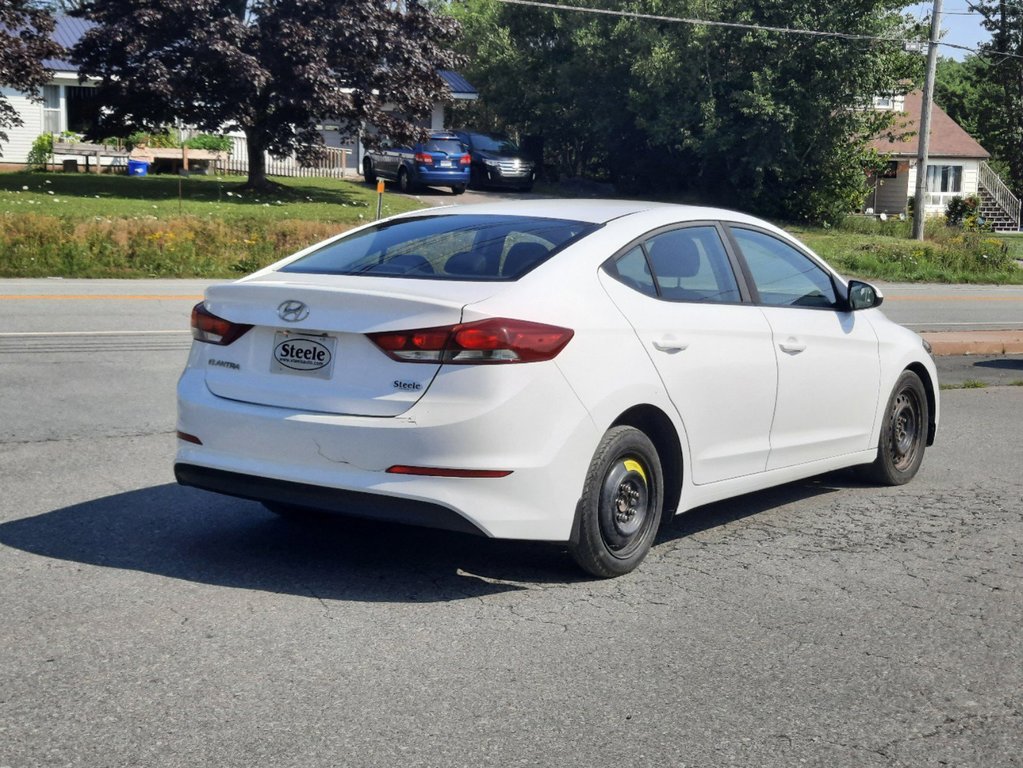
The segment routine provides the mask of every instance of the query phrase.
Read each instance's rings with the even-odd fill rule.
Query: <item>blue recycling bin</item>
[[[150,162],[137,160],[128,160],[127,166],[128,176],[146,176],[148,173]]]

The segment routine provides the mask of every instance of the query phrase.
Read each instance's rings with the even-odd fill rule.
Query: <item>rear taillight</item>
[[[433,159],[432,155],[425,153],[415,153],[414,158],[415,162],[428,165],[433,165]]]
[[[457,364],[483,364],[536,362],[553,359],[564,348],[574,335],[573,330],[539,323],[499,318],[451,326],[413,330],[373,333],[367,335],[378,347],[395,360],[410,362]]]
[[[468,153],[461,156],[459,161],[461,165],[471,165],[471,157]]]
[[[254,326],[250,325],[234,323],[213,314],[206,309],[204,303],[200,301],[193,309],[191,315],[191,329],[193,338],[198,341],[224,346],[232,343]]]

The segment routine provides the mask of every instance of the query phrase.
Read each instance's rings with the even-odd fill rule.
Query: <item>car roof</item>
[[[540,198],[525,200],[504,201],[465,205],[455,205],[412,212],[403,216],[476,214],[481,215],[521,216],[572,220],[598,224],[633,215],[649,213],[655,218],[670,222],[720,220],[751,223],[772,228],[767,222],[739,212],[718,208],[647,201],[608,199],[563,199]]]

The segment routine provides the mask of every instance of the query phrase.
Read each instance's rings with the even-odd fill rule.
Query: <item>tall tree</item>
[[[1010,185],[1018,196],[1023,194],[1023,2],[1019,0],[978,0],[974,7],[984,18],[983,25],[991,34],[991,40],[980,47],[984,63],[976,68],[972,82],[977,89],[980,108],[977,118],[978,137],[984,145],[1008,170]]]
[[[562,2],[665,17],[706,20],[708,25],[498,5],[494,0],[466,0],[484,34],[463,36],[459,44],[473,58],[467,74],[512,129],[544,134],[545,144],[572,161],[565,170],[603,171],[621,186],[635,190],[669,190],[777,216],[817,219],[833,219],[861,203],[865,191],[864,158],[857,136],[866,137],[881,126],[876,113],[858,108],[876,94],[898,91],[902,80],[919,76],[919,62],[903,53],[898,44],[831,37],[780,34],[763,27],[780,27],[897,39],[908,36],[901,0],[823,0],[809,5],[799,0],[570,0]],[[496,63],[474,49],[483,44],[500,54]],[[742,29],[714,26],[712,22],[741,22],[750,26]]]
[[[437,70],[458,65],[458,57],[447,48],[458,31],[454,20],[436,15],[417,0],[396,3],[388,0],[85,0],[77,14],[96,23],[73,51],[82,75],[100,79],[100,99],[108,108],[92,135],[122,135],[131,129],[152,129],[178,121],[206,130],[238,129],[246,135],[249,159],[248,187],[266,188],[264,152],[280,156],[294,153],[306,161],[318,155],[322,142],[315,121],[329,119],[351,135],[367,122],[391,138],[409,140],[422,132],[417,125],[448,90]]]
[[[45,59],[62,55],[63,49],[49,38],[55,25],[52,15],[29,0],[0,0],[0,87],[7,87],[27,94],[33,98],[39,99],[39,90],[49,79],[49,73],[43,63]],[[0,92],[0,143],[9,140],[5,130],[23,124],[19,114],[4,95]]]

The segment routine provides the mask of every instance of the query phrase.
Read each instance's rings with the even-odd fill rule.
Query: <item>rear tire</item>
[[[403,167],[398,171],[398,185],[401,192],[406,194],[411,192],[413,190],[413,186],[407,170]]]
[[[462,184],[463,185],[456,185],[452,186],[451,190],[454,195],[459,195],[463,194],[466,190],[466,185]]]
[[[372,161],[368,158],[364,158],[363,165],[363,173],[365,181],[369,184],[375,184],[377,177],[373,169]]]
[[[865,467],[863,474],[868,480],[883,485],[893,486],[905,484],[915,476],[922,462],[930,420],[926,392],[922,382],[917,374],[907,370],[899,378],[888,401],[879,440],[877,457],[873,463]]]
[[[607,431],[598,446],[590,465],[580,502],[577,540],[570,545],[570,551],[578,566],[593,576],[607,578],[623,575],[635,569],[648,553],[658,530],[663,509],[663,478],[661,464],[655,447],[644,433],[632,427],[618,426]]]

